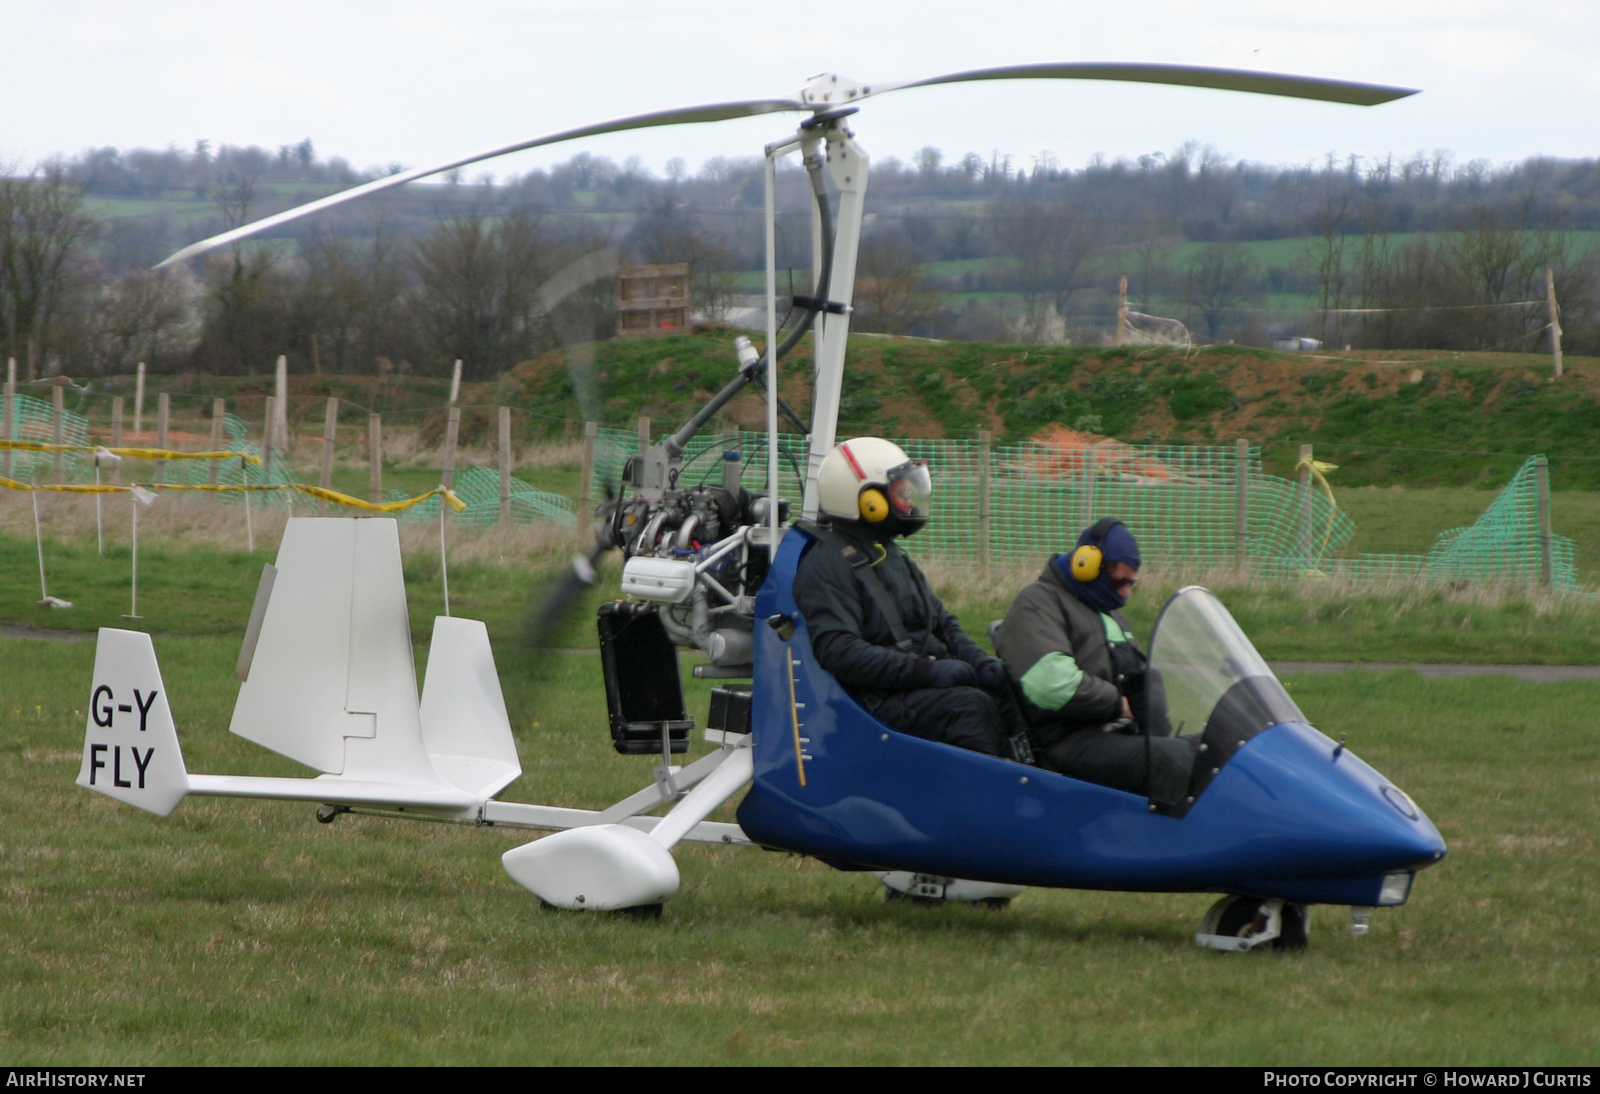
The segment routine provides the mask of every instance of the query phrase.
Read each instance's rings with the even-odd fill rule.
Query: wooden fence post
[[[453,475],[459,430],[461,410],[459,406],[451,405],[448,409],[448,416],[442,464],[442,484],[447,490],[453,486]]]
[[[65,442],[64,429],[65,422],[64,397],[64,387],[55,384],[52,389],[52,443],[63,446]],[[54,454],[54,470],[57,483],[65,481],[64,452],[57,450]]]
[[[592,421],[585,421],[579,495],[579,513],[580,523],[594,512],[593,485],[597,423]]]
[[[15,357],[8,360],[8,370],[7,377],[0,400],[0,439],[11,440],[15,439]],[[0,452],[0,474],[7,478],[13,478],[13,457],[12,450],[8,448]]]
[[[339,400],[331,396],[326,402],[319,485],[323,489],[331,489],[331,483],[339,407]]]
[[[292,446],[287,423],[288,398],[287,385],[287,355],[278,355],[275,368],[275,380],[276,412],[272,424],[275,446],[285,459],[289,457]]]
[[[368,422],[369,492],[369,500],[376,504],[382,502],[382,450],[381,415],[370,412]]]
[[[110,446],[114,448],[121,447],[123,439],[124,400],[120,395],[112,398],[112,417]],[[121,480],[121,464],[119,460],[112,468],[113,483],[120,484]]]
[[[1249,441],[1241,438],[1236,441],[1235,450],[1236,460],[1235,551],[1237,562],[1241,570],[1245,567],[1247,559],[1249,461]]]
[[[1081,471],[1084,482],[1084,527],[1091,527],[1095,522],[1095,495],[1097,452],[1093,447],[1086,447],[1083,452]]]
[[[641,416],[638,420],[638,452],[643,455],[651,445],[651,419],[647,416]]]
[[[161,392],[158,397],[158,447],[163,450],[170,450],[170,392]],[[166,461],[162,459],[158,464],[157,473],[157,482],[164,482]]]
[[[4,387],[3,394],[0,398],[0,433],[0,438],[8,441],[14,439],[14,384],[8,381]],[[13,450],[7,448],[0,452],[0,475],[9,479],[13,477]]]
[[[449,404],[453,406],[458,404],[463,362],[460,358],[454,361],[452,378],[449,393]]]
[[[1312,556],[1312,503],[1313,499],[1310,463],[1312,459],[1313,445],[1303,444],[1298,448],[1297,480],[1300,503],[1299,554],[1309,567]]]
[[[1536,458],[1537,510],[1541,586],[1548,588],[1553,584],[1553,561],[1549,475],[1547,458],[1541,455]]]
[[[986,430],[979,430],[977,434],[978,444],[978,502],[977,523],[978,555],[981,566],[986,570],[991,566],[991,455],[992,433]]]
[[[146,371],[146,364],[140,361],[137,365],[133,425],[133,432],[136,436],[142,433],[142,417],[145,391]]]
[[[222,450],[224,428],[226,413],[226,404],[224,399],[219,398],[213,400],[210,440],[210,447],[213,452]],[[218,479],[218,458],[209,459],[208,484],[215,485]]]
[[[509,524],[511,490],[510,486],[512,457],[511,448],[511,411],[509,407],[502,406],[498,408],[498,453],[500,489],[499,503],[499,519],[502,524]]]
[[[267,396],[265,400],[264,413],[264,421],[260,477],[260,484],[264,485],[268,483],[274,452],[273,442],[274,424],[277,400],[275,396]]]

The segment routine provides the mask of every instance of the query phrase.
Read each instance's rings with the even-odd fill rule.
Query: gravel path
[[[1494,675],[1503,675],[1530,682],[1562,682],[1600,679],[1600,666],[1478,664],[1289,662],[1274,662],[1269,665],[1280,677],[1307,674],[1362,672],[1382,673],[1403,670],[1413,670],[1428,679]]]

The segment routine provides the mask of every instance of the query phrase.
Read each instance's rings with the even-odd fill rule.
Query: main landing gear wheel
[[[1025,891],[1024,886],[982,882],[901,871],[872,872],[884,885],[885,902],[902,901],[931,906],[953,903],[972,903],[997,911],[1007,909],[1013,898]]]
[[[1217,901],[1208,911],[1195,938],[1196,945],[1224,952],[1242,952],[1265,947],[1280,951],[1298,951],[1307,948],[1310,923],[1310,907],[1277,899],[1266,900],[1230,895]]]

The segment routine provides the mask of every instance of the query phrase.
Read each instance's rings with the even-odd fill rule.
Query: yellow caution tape
[[[290,489],[290,485],[280,484],[177,484],[155,483],[140,483],[135,484],[149,490],[190,490],[224,492],[266,492]]]
[[[305,484],[295,483],[290,488],[317,498],[356,508],[386,513],[404,510],[436,495],[442,495],[456,512],[463,511],[467,506],[454,492],[441,486],[413,498],[379,503],[371,502],[335,491]]]
[[[442,496],[455,512],[462,512],[467,506],[454,491],[441,486],[412,498],[380,503],[374,503],[335,491],[300,483],[280,484],[183,484],[141,483],[128,486],[84,484],[30,484],[0,476],[0,487],[23,491],[39,490],[78,493],[105,493],[128,492],[136,486],[151,490],[185,490],[219,492],[261,492],[293,490],[333,503],[377,512],[390,513],[405,510],[435,496]]]
[[[1316,553],[1319,558],[1326,548],[1333,532],[1338,510],[1334,495],[1324,473],[1339,469],[1337,465],[1305,457],[1297,462],[1295,470],[1305,469],[1316,479],[1326,496],[1330,506],[1330,510],[1326,532]]]
[[[103,449],[118,457],[153,460],[203,459],[240,459],[258,466],[261,462],[260,456],[234,451],[183,452],[172,450],[147,448],[113,447]],[[46,443],[9,440],[0,440],[0,449],[9,449],[48,452],[95,452],[100,450],[100,446],[59,445]]]
[[[0,476],[0,487],[23,491],[42,490],[77,493],[105,493],[126,491],[130,487],[89,484],[54,484],[36,485],[24,483]]]

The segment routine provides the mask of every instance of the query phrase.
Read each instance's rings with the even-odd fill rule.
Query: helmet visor
[[[910,460],[889,470],[887,476],[888,496],[893,514],[903,520],[924,521],[928,518],[931,504],[931,478],[926,460]]]

